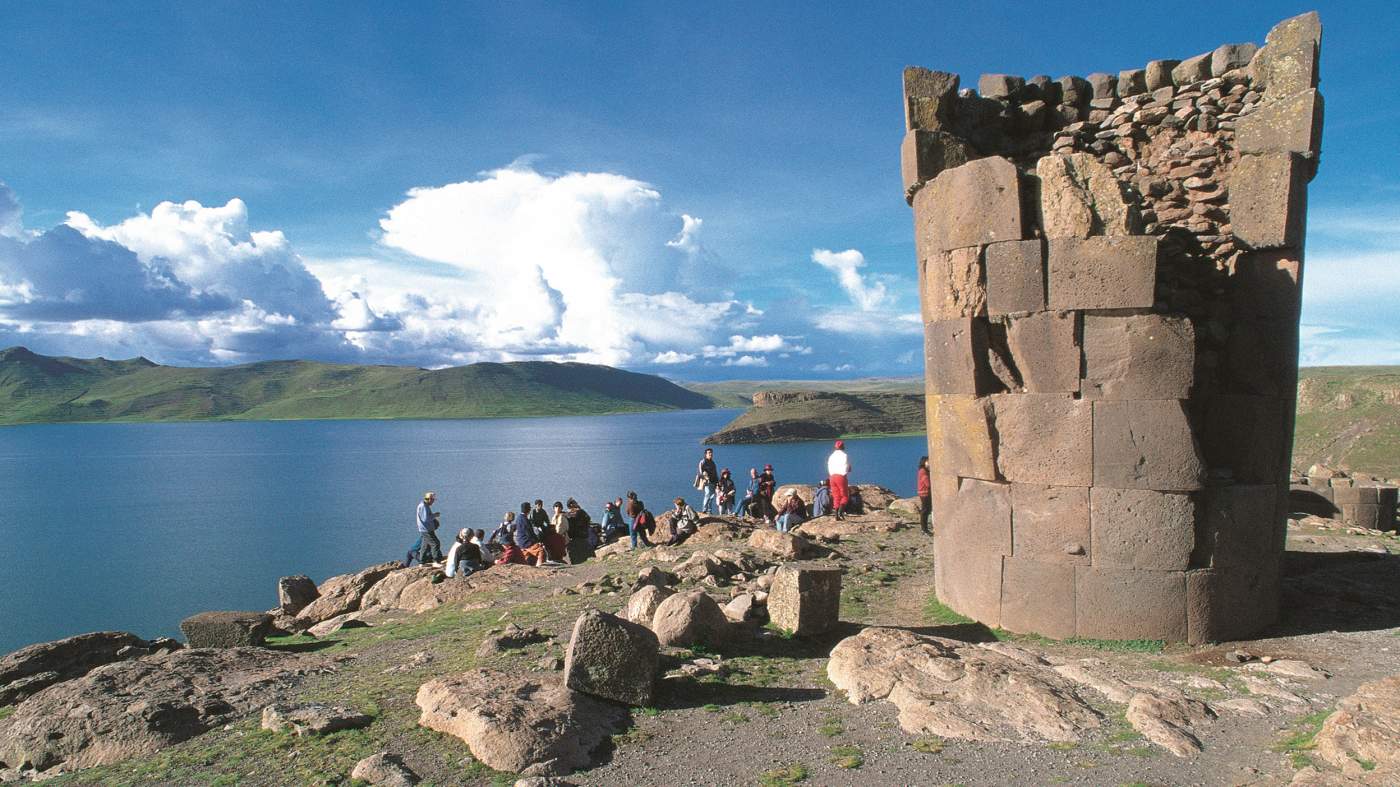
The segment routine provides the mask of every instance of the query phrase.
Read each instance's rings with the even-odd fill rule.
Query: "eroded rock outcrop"
[[[313,624],[349,612],[358,610],[367,592],[378,582],[400,567],[400,562],[391,561],[366,568],[356,573],[341,575],[327,579],[318,587],[319,597],[298,612],[297,619]]]
[[[871,627],[835,645],[828,664],[828,677],[855,704],[884,699],[898,707],[900,727],[909,733],[979,741],[1016,740],[1028,737],[1048,741],[1078,741],[1083,734],[1100,726],[1102,716],[1076,694],[1075,687],[1036,655],[996,642],[996,647],[916,634],[900,629]]]
[[[83,676],[97,666],[181,648],[180,643],[164,638],[148,641],[128,632],[94,632],[24,647],[0,658],[0,706],[15,704],[54,684]]]
[[[189,649],[98,667],[82,677],[49,687],[20,704],[12,716],[0,722],[0,768],[71,771],[150,754],[256,711],[290,690],[308,670],[308,662],[299,656],[257,648]]]

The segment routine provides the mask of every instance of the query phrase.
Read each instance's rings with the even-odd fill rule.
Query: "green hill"
[[[736,380],[709,382],[683,383],[688,389],[710,396],[720,407],[747,407],[751,405],[753,395],[761,391],[778,392],[823,392],[853,394],[881,394],[890,393],[922,395],[924,390],[923,377],[881,378],[864,378],[848,380],[776,380],[772,381]]]
[[[124,361],[46,357],[17,346],[0,352],[0,424],[81,421],[253,420],[343,418],[460,418],[595,414],[676,409],[704,409],[714,406],[709,398],[657,377],[597,365],[547,362],[485,363],[435,370],[390,366],[343,365],[304,361],[277,361],[219,368],[188,368],[157,365],[143,358]]]
[[[1294,470],[1301,471],[1315,463],[1361,471],[1388,478],[1400,477],[1400,367],[1318,367],[1303,369],[1300,375],[1293,461]]]
[[[843,393],[824,391],[761,391],[752,397],[752,407],[703,442],[716,444],[759,443],[821,439],[857,435],[887,435],[925,432],[924,399],[922,394],[896,393]]]

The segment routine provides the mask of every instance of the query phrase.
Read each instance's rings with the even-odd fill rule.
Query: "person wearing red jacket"
[[[916,485],[919,502],[921,527],[924,533],[931,534],[930,524],[931,512],[931,482],[927,456],[922,456],[919,462],[916,474]]]

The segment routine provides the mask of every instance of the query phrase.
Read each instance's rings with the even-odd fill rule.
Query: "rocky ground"
[[[792,637],[752,626],[722,645],[663,648],[660,683],[650,706],[570,706],[577,739],[600,744],[566,780],[576,784],[1256,784],[1394,783],[1396,685],[1371,683],[1400,673],[1400,542],[1388,535],[1349,531],[1326,520],[1307,519],[1291,527],[1282,620],[1265,639],[1197,648],[1149,642],[1052,641],[994,631],[959,618],[933,600],[931,541],[899,511],[812,524],[807,559],[845,568],[838,629],[816,637]],[[460,737],[420,726],[424,702],[437,708],[434,726],[451,730],[470,714],[456,704],[525,698],[547,711],[573,624],[588,607],[624,612],[640,569],[656,566],[721,601],[763,587],[785,544],[778,539],[750,542],[746,526],[717,522],[681,548],[615,554],[576,567],[494,569],[467,579],[413,584],[431,572],[415,568],[376,591],[381,604],[362,615],[368,627],[273,639],[261,655],[137,644],[136,658],[67,678],[0,712],[0,759],[23,740],[73,764],[119,761],[55,777],[52,784],[344,784],[362,759],[386,750],[427,784],[512,784],[518,775],[495,771],[476,759]],[[272,702],[338,707],[362,727],[315,734],[286,723],[263,726]],[[138,733],[112,721],[123,709],[146,720]],[[489,668],[490,684],[462,677]],[[522,714],[519,703],[488,713]],[[140,694],[140,685],[157,686],[162,694]]]

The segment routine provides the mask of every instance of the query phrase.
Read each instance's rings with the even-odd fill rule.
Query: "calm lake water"
[[[601,502],[634,489],[658,514],[675,495],[694,497],[690,483],[702,450],[699,440],[733,418],[734,410],[559,418],[443,421],[338,421],[40,425],[0,428],[0,654],[28,644],[95,630],[128,630],[143,636],[178,635],[179,620],[209,608],[262,610],[275,606],[277,578],[302,572],[317,580],[401,556],[416,538],[412,518],[422,492],[436,490],[445,533],[467,525],[488,530],[523,500],[577,498],[591,514],[601,512]],[[814,482],[823,475],[828,442],[758,446],[717,446],[717,459],[744,489],[748,467],[773,462],[779,482]],[[850,441],[855,483],[882,483],[906,497],[914,493],[914,468],[925,447],[921,437]]]

